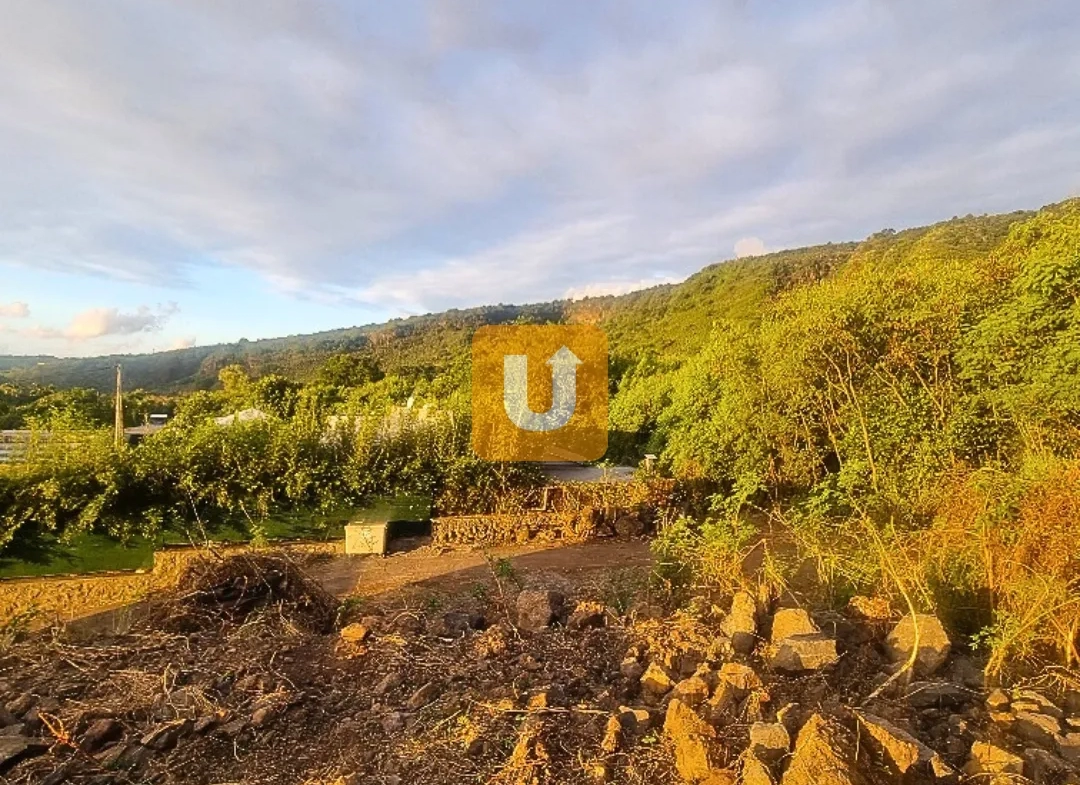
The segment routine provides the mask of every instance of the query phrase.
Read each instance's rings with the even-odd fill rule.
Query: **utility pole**
[[[115,367],[116,373],[115,414],[115,444],[118,450],[123,446],[124,440],[124,425],[122,391],[122,365],[118,363]]]

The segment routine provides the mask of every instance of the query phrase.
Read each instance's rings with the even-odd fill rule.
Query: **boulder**
[[[1015,781],[1016,776],[1022,776],[1024,772],[1024,759],[990,743],[977,741],[972,745],[969,758],[963,770],[969,777],[976,777],[990,785],[1006,785]]]
[[[115,719],[103,718],[93,722],[84,734],[80,744],[81,749],[90,754],[100,749],[106,744],[118,740],[123,734],[123,727]]]
[[[391,671],[378,682],[374,689],[375,696],[382,696],[402,685],[404,680],[402,675],[396,671]]]
[[[6,772],[23,760],[41,755],[48,751],[49,745],[39,739],[31,739],[24,736],[6,736],[0,738],[0,773]]]
[[[579,603],[568,619],[567,625],[569,629],[577,631],[592,628],[604,627],[606,619],[604,607],[598,603]]]
[[[1073,767],[1059,757],[1039,748],[1030,748],[1024,750],[1022,754],[1024,761],[1024,774],[1026,778],[1037,785],[1046,785],[1063,782],[1066,776],[1071,772]]]
[[[835,640],[822,633],[793,635],[782,640],[771,654],[768,664],[775,670],[790,672],[815,671],[830,667],[838,661],[838,657]]]
[[[962,705],[972,700],[976,696],[973,692],[951,682],[939,681],[918,681],[910,684],[905,695],[908,702],[912,707],[920,709],[931,708],[954,708]]]
[[[345,626],[339,633],[341,640],[347,644],[358,645],[367,640],[371,633],[370,629],[364,625],[359,623],[355,623]]]
[[[871,597],[859,595],[855,595],[848,601],[845,612],[849,617],[866,621],[881,622],[891,620],[894,616],[888,599],[880,597]]]
[[[1011,701],[1010,697],[1002,689],[998,688],[990,692],[985,701],[987,708],[991,711],[998,712],[1007,710],[1009,708]]]
[[[782,785],[863,785],[865,781],[856,768],[853,757],[857,746],[841,726],[819,714],[813,714],[800,731],[792,757],[782,779]]]
[[[761,679],[753,669],[745,665],[733,662],[724,664],[717,673],[717,681],[729,684],[739,692],[741,698],[753,690],[762,687]]]
[[[678,699],[673,699],[668,706],[664,726],[664,733],[670,738],[675,750],[676,768],[680,776],[687,782],[699,782],[707,779],[714,769],[715,760],[710,744],[715,737],[715,730],[703,720],[687,705]]]
[[[903,729],[884,719],[865,712],[856,712],[859,723],[866,731],[877,751],[899,775],[906,775],[910,772],[928,772],[939,778],[954,773],[945,761],[934,751]]]
[[[1054,749],[1055,741],[1061,730],[1059,721],[1051,716],[1034,712],[1017,712],[1011,727],[1012,733],[1022,739],[1047,749]]]
[[[917,614],[913,616],[908,614],[892,629],[885,642],[886,653],[895,664],[907,663],[915,647],[916,631],[918,636],[918,650],[915,656],[915,674],[923,676],[932,675],[944,665],[951,651],[951,642],[943,626],[936,616],[928,614]]]
[[[415,711],[427,705],[437,697],[440,689],[439,685],[434,682],[428,682],[413,692],[406,703],[406,708],[410,711]]]
[[[780,723],[755,722],[751,726],[749,752],[757,759],[768,764],[775,764],[789,753],[791,742],[790,736],[784,725]]]
[[[620,674],[625,678],[631,681],[639,681],[645,672],[645,666],[637,658],[629,657],[623,660],[620,665]]]
[[[1055,737],[1055,746],[1059,755],[1070,764],[1080,768],[1080,732],[1070,732],[1063,735],[1059,735]]]
[[[775,785],[775,781],[768,766],[748,752],[741,757],[741,781],[742,785]]]
[[[613,715],[608,719],[600,747],[602,753],[608,755],[615,753],[621,748],[624,730],[618,717]]]
[[[675,684],[664,669],[655,663],[651,663],[645,671],[640,680],[642,689],[646,696],[654,700],[659,700],[674,688]]]
[[[744,655],[751,654],[757,643],[756,601],[753,596],[747,592],[741,591],[734,595],[731,609],[721,624],[721,630],[729,639],[732,647],[736,653]]]
[[[672,696],[695,708],[707,701],[710,695],[710,688],[704,679],[698,676],[693,676],[677,683],[671,691]]]
[[[173,749],[181,737],[185,736],[193,730],[193,722],[189,720],[184,720],[156,727],[144,734],[140,740],[140,744],[145,748],[158,751],[167,751]]]
[[[775,645],[790,637],[797,635],[815,634],[820,631],[806,610],[793,608],[784,608],[777,611],[773,618],[770,640]]]
[[[640,516],[634,513],[626,513],[616,518],[613,525],[616,536],[628,538],[641,536],[645,532],[646,526]]]
[[[556,620],[562,611],[564,600],[563,595],[556,591],[548,589],[527,589],[520,592],[517,599],[516,605],[518,624],[520,628],[528,630],[540,630],[550,626]]]

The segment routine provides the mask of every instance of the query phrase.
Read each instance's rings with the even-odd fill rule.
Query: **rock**
[[[1070,765],[1060,758],[1044,750],[1037,748],[1028,748],[1023,751],[1022,756],[1024,760],[1024,776],[1037,785],[1049,785],[1060,782],[1064,779],[1064,775],[1068,774],[1073,769]]]
[[[569,629],[576,631],[592,628],[599,628],[605,625],[606,617],[604,607],[598,603],[579,603],[568,619],[567,625]]]
[[[27,713],[36,705],[37,701],[36,697],[29,693],[24,692],[7,703],[5,707],[7,711],[16,716],[21,718]]]
[[[99,766],[105,769],[114,769],[119,767],[120,761],[127,752],[131,745],[120,743],[96,755],[95,758]]]
[[[405,725],[405,715],[400,712],[389,712],[381,718],[381,726],[386,734],[391,735],[404,729]]]
[[[849,617],[866,621],[874,621],[881,622],[891,620],[894,615],[889,602],[885,598],[857,595],[850,598],[845,608],[845,612]]]
[[[744,655],[751,654],[757,643],[756,601],[753,596],[747,592],[741,591],[734,595],[731,609],[721,624],[721,630],[730,640],[731,645],[736,653]]]
[[[672,696],[679,699],[694,709],[707,701],[710,695],[710,688],[704,679],[698,676],[693,676],[677,683],[672,690]]]
[[[794,753],[781,781],[783,785],[862,785],[865,781],[855,767],[853,757],[856,746],[841,726],[819,714],[814,714],[801,729],[796,742]]]
[[[1080,767],[1080,732],[1070,732],[1063,735],[1059,735],[1055,737],[1055,746],[1059,755],[1065,760],[1073,766]]]
[[[793,608],[783,608],[776,612],[773,619],[770,641],[775,644],[795,635],[815,634],[821,631],[815,624],[806,610]]]
[[[198,735],[202,735],[214,729],[218,723],[218,718],[214,716],[210,715],[197,718],[192,729],[193,734]]]
[[[714,757],[709,743],[715,738],[715,730],[703,720],[688,706],[680,700],[674,698],[669,704],[664,723],[664,731],[675,747],[676,768],[680,776],[688,782],[697,782],[706,779],[714,768]]]
[[[402,685],[403,681],[402,675],[396,671],[392,671],[382,678],[374,688],[374,694],[378,696],[382,696]]]
[[[701,781],[700,785],[736,785],[738,779],[734,772],[724,769],[712,771],[705,779]]]
[[[740,773],[742,785],[776,785],[769,768],[761,761],[748,752],[741,757],[741,771]]]
[[[658,700],[664,696],[674,688],[674,683],[665,670],[655,663],[651,663],[640,679],[641,686],[646,696],[654,700]]]
[[[261,727],[272,721],[275,715],[274,711],[271,707],[266,706],[255,709],[250,718],[250,725],[253,727]]]
[[[0,738],[0,773],[6,772],[23,760],[41,755],[48,751],[50,745],[38,739],[31,739],[24,736],[6,736]]]
[[[541,691],[532,696],[529,700],[527,704],[529,708],[538,709],[543,709],[553,707],[565,706],[567,702],[566,694],[561,685],[554,685],[546,690]]]
[[[613,754],[619,750],[622,744],[623,734],[623,727],[618,717],[612,715],[608,720],[605,728],[605,732],[600,745],[601,752],[608,755]]]
[[[1065,712],[1070,715],[1080,716],[1080,690],[1067,690],[1065,694],[1063,704]]]
[[[1017,712],[1011,728],[1014,734],[1020,738],[1048,749],[1053,749],[1055,745],[1055,739],[1061,730],[1060,723],[1054,717],[1034,712]]]
[[[985,702],[987,707],[990,711],[998,712],[1007,710],[1011,702],[1009,696],[1002,689],[998,688],[992,691],[987,697]]]
[[[642,535],[645,531],[645,525],[639,516],[633,513],[626,513],[616,518],[614,525],[614,529],[617,536],[622,537],[637,537]]]
[[[549,627],[558,617],[562,610],[564,601],[563,595],[556,591],[548,589],[525,589],[518,596],[516,606],[518,623],[519,627],[526,630],[539,630]]]
[[[416,711],[430,703],[439,695],[440,686],[434,682],[429,682],[415,690],[406,703],[406,708],[410,711]]]
[[[835,664],[838,660],[835,640],[821,633],[792,635],[781,641],[771,655],[769,661],[770,667],[776,670],[791,672],[822,670]]]
[[[636,708],[620,706],[618,715],[620,722],[626,731],[640,733],[652,726],[653,720],[652,716],[648,710],[643,708]]]
[[[783,723],[775,723],[755,722],[750,729],[750,741],[749,752],[757,759],[768,764],[774,764],[781,760],[790,751],[791,739],[789,734]]]
[[[620,665],[620,674],[625,678],[631,681],[640,681],[645,671],[645,666],[635,658],[625,658]]]
[[[1013,703],[1015,711],[1027,710],[1045,714],[1060,720],[1064,719],[1065,712],[1046,696],[1033,690],[1021,690],[1015,697]],[[1021,703],[1025,704],[1026,708],[1019,708]]]
[[[804,713],[802,708],[799,703],[789,702],[777,711],[776,716],[776,720],[784,725],[791,736],[795,736],[803,723]]]
[[[502,656],[510,650],[511,633],[507,626],[500,624],[495,624],[473,639],[473,650],[477,657],[484,659]]]
[[[897,624],[887,638],[885,644],[886,651],[891,661],[897,664],[907,663],[915,646],[916,630],[918,633],[918,651],[916,655],[914,668],[916,675],[927,676],[932,675],[944,665],[951,651],[951,642],[943,626],[936,616],[928,614],[917,614],[913,617],[908,614]]]
[[[240,736],[248,727],[248,722],[246,718],[238,718],[223,725],[214,730],[214,734],[229,739],[234,739]]]
[[[0,727],[9,727],[20,723],[20,719],[13,714],[12,712],[8,711],[6,707],[0,706]]]
[[[921,709],[930,708],[953,708],[961,705],[971,700],[975,696],[971,691],[950,682],[935,682],[921,681],[910,684],[905,696],[908,702],[912,707]]]
[[[102,748],[105,744],[118,740],[123,734],[123,727],[115,719],[105,718],[93,722],[83,736],[79,746],[86,752],[92,753]]]
[[[150,730],[140,739],[140,744],[149,749],[159,751],[165,751],[173,749],[181,737],[191,732],[193,724],[189,719],[184,721],[166,724]]]
[[[867,732],[880,755],[889,762],[895,771],[902,775],[918,771],[931,771],[940,778],[951,772],[951,767],[934,751],[905,730],[884,719],[868,713],[856,711],[856,715],[861,725]]]
[[[129,770],[137,770],[142,768],[150,761],[153,756],[154,752],[151,748],[137,744],[125,746],[122,754],[116,762],[114,767]]]
[[[966,656],[955,656],[951,667],[949,678],[954,682],[970,689],[982,691],[986,689],[986,678],[984,668]]]
[[[981,781],[987,782],[991,785],[1006,785],[1014,780],[1014,776],[1022,776],[1024,771],[1024,759],[990,743],[977,741],[972,745],[968,761],[963,770],[968,776],[975,777],[982,775]]]
[[[352,623],[343,628],[339,634],[341,640],[347,644],[356,645],[362,644],[370,637],[371,633],[370,629],[365,625],[358,623]]]
[[[20,723],[2,728],[0,728],[0,737],[7,736],[13,736],[28,735],[26,727],[21,721]]]
[[[738,691],[740,699],[744,697],[752,691],[762,687],[761,679],[751,667],[737,663],[725,663],[720,669],[717,675],[718,682],[726,683]]]

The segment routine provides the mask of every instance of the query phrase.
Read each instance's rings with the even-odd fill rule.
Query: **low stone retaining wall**
[[[77,576],[16,578],[0,581],[0,625],[23,616],[33,627],[56,622],[64,622],[105,610],[139,602],[155,591],[173,589],[192,561],[206,556],[210,551],[204,548],[182,547],[155,552],[152,569],[144,571],[101,573]],[[274,549],[300,555],[337,555],[343,553],[343,541],[290,543],[275,545]],[[234,555],[251,549],[249,545],[222,545],[212,548],[216,554]]]
[[[432,520],[432,535],[434,544],[445,545],[502,545],[557,541],[578,542],[596,535],[603,518],[593,508],[574,512],[543,512],[537,511],[512,514],[495,514],[439,517]]]

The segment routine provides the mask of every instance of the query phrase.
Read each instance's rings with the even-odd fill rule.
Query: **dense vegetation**
[[[481,503],[510,485],[534,480],[529,472],[480,462],[468,454],[468,339],[481,323],[583,321],[604,325],[611,343],[611,461],[629,461],[656,452],[665,471],[715,488],[708,520],[671,522],[657,542],[664,561],[678,564],[680,577],[717,586],[745,579],[729,568],[754,541],[756,525],[769,518],[791,542],[767,554],[768,580],[784,583],[809,556],[836,601],[864,589],[892,594],[900,604],[936,608],[993,648],[996,666],[1056,652],[1064,661],[1079,661],[1080,499],[1080,201],[1073,200],[1032,213],[959,218],[926,228],[881,232],[860,243],[821,246],[714,265],[684,282],[620,297],[462,311],[313,336],[124,359],[129,378],[170,397],[132,393],[133,416],[154,406],[175,408],[175,424],[137,449],[114,452],[105,442],[76,456],[43,446],[33,460],[0,473],[0,512],[5,543],[37,528],[130,530],[240,514],[256,518],[277,507],[331,506],[396,489],[459,492]],[[0,416],[9,424],[90,429],[109,422],[108,400],[89,389],[57,390],[42,384],[107,389],[111,379],[92,376],[93,361],[61,361],[10,371],[0,394]],[[271,418],[228,429],[209,425],[206,417],[250,406],[269,412]],[[343,430],[328,430],[331,417],[359,417]],[[418,413],[427,402],[437,414],[423,421]]]

